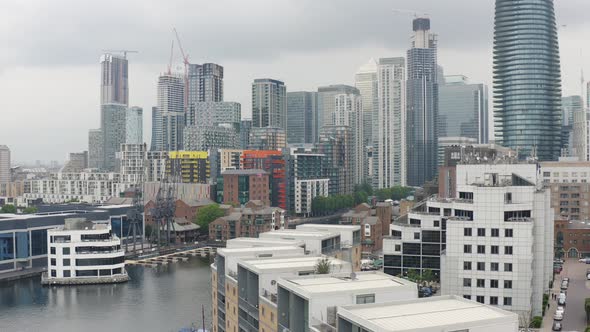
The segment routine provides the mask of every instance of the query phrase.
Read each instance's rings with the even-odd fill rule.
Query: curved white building
[[[41,280],[43,284],[86,284],[123,282],[129,280],[125,268],[125,254],[121,246],[121,241],[116,235],[112,233],[110,223],[94,223],[81,218],[65,220],[65,226],[47,231],[48,255],[48,270]]]

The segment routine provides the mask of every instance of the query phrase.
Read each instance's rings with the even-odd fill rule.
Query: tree
[[[587,298],[586,297],[584,306],[586,315],[587,323],[589,323],[590,321],[590,298]]]
[[[31,206],[33,207],[28,207],[23,210],[24,213],[27,214],[33,214],[38,212],[38,211],[37,207]]]
[[[409,280],[415,282],[420,282],[422,278],[421,277],[419,273],[416,270],[412,269],[407,272],[406,277]]]
[[[200,226],[200,231],[204,233],[208,233],[208,228],[209,224],[218,218],[223,217],[225,214],[224,210],[220,208],[218,204],[212,204],[202,208],[198,210],[194,223]]]
[[[153,226],[149,224],[146,224],[144,228],[144,232],[145,232],[144,236],[149,240],[151,238],[153,230]]]
[[[424,269],[422,272],[422,280],[427,282],[431,282],[435,280],[435,277],[433,271],[429,269]]]
[[[329,274],[331,269],[330,259],[328,257],[324,257],[317,262],[315,268],[315,273],[318,274]]]
[[[5,204],[0,211],[2,213],[9,213],[13,214],[17,212],[17,210],[15,206],[10,204]]]

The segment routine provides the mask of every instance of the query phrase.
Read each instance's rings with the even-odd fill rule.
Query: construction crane
[[[178,33],[175,27],[173,27],[173,29],[178,45],[180,51],[183,59],[184,67],[184,101],[184,105],[187,110],[188,110],[188,71],[190,63],[189,60],[189,54],[185,53]]]
[[[131,50],[120,50],[106,49],[101,50],[104,52],[111,53],[123,53],[125,60],[127,56],[127,53],[139,53],[139,51]]]
[[[172,43],[171,48],[169,61],[168,66],[168,71],[167,69],[168,75],[171,75],[172,62],[173,58],[174,42],[174,40],[172,40]]]

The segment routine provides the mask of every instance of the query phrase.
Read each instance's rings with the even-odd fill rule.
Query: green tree
[[[149,240],[151,238],[153,230],[153,226],[149,224],[146,224],[144,228],[145,238]]]
[[[317,262],[315,266],[315,273],[318,274],[329,274],[331,269],[330,259],[328,257],[324,257]]]
[[[409,280],[415,282],[417,282],[421,281],[421,277],[419,273],[416,270],[412,269],[407,272],[406,277]]]
[[[215,220],[225,215],[224,210],[220,208],[218,204],[212,204],[199,209],[194,222],[195,223],[200,226],[200,231],[207,234],[209,224]]]
[[[1,213],[9,213],[13,214],[17,212],[17,210],[15,206],[10,204],[7,204],[3,206],[2,207],[0,210]]]
[[[587,298],[586,297],[584,306],[586,315],[587,323],[590,323],[590,298]]]
[[[433,271],[429,269],[424,269],[422,272],[422,280],[425,281],[430,282],[435,280],[435,277]]]
[[[23,210],[24,213],[27,214],[33,214],[38,212],[38,211],[37,207],[31,206],[33,207],[28,207]]]

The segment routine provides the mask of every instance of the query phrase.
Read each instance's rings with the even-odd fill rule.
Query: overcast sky
[[[439,64],[443,66],[446,74],[464,74],[474,82],[492,83],[493,0],[192,0],[112,0],[90,1],[68,0],[1,0],[0,5],[0,132],[0,143],[12,148],[13,161],[65,160],[68,152],[87,150],[87,130],[99,127],[99,59],[102,49],[123,49],[138,50],[139,54],[130,54],[130,104],[144,107],[144,138],[149,144],[151,109],[156,103],[156,85],[158,74],[166,70],[174,26],[179,31],[184,48],[193,63],[214,62],[224,66],[225,100],[242,102],[242,117],[250,116],[250,83],[255,78],[268,77],[283,80],[289,91],[316,90],[318,86],[330,84],[353,84],[354,71],[370,58],[404,56],[411,36],[411,14],[397,13],[393,9],[405,9],[428,14],[432,20],[431,29],[439,35]],[[590,21],[584,13],[590,13],[590,0],[556,0],[561,52],[564,95],[580,94],[580,71],[582,67],[590,78],[590,53],[589,39]],[[182,70],[179,52],[175,51],[174,69]]]

